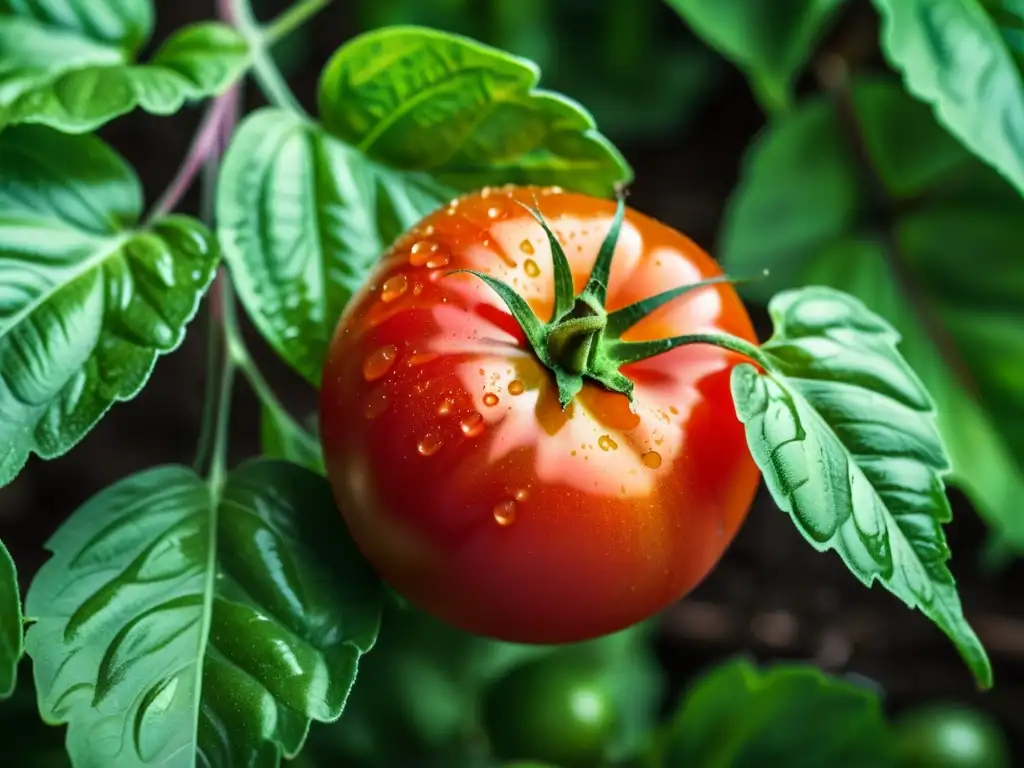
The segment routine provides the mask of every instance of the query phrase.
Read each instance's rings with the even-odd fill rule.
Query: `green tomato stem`
[[[331,4],[334,0],[303,0],[290,6],[272,21],[265,25],[263,29],[263,40],[266,47],[271,47],[300,27],[318,13]]]
[[[246,41],[249,47],[254,77],[267,98],[274,106],[291,111],[304,116],[308,116],[292,92],[269,52],[269,43],[263,28],[256,19],[250,6],[249,0],[223,0],[229,7],[229,19]],[[297,8],[307,5],[309,0],[290,10],[294,13]],[[314,8],[310,14],[319,8]],[[270,27],[275,27],[273,22]]]
[[[734,281],[724,276],[716,276],[700,282],[671,289],[642,300],[609,314],[605,307],[611,265],[625,214],[624,198],[620,195],[615,215],[597,256],[585,288],[576,297],[572,297],[572,281],[567,258],[558,240],[537,209],[524,205],[546,233],[551,248],[554,277],[555,310],[551,322],[541,322],[523,297],[507,284],[485,274],[466,270],[482,280],[497,293],[522,329],[537,358],[555,375],[561,407],[565,410],[582,388],[584,379],[589,379],[632,400],[634,384],[619,368],[623,366],[659,355],[684,345],[706,343],[736,352],[770,370],[769,359],[758,346],[728,334],[691,334],[639,342],[621,341],[620,335],[661,306],[699,288]]]

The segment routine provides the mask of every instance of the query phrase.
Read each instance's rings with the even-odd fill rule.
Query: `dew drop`
[[[442,443],[440,436],[435,433],[428,433],[417,443],[417,449],[420,455],[425,456],[432,456],[441,447]]]
[[[463,418],[460,422],[460,428],[463,434],[468,437],[473,437],[478,435],[483,431],[485,424],[483,417],[480,413],[475,412]]]
[[[525,386],[522,381],[515,379],[509,383],[508,387],[508,391],[510,395],[515,396],[522,394],[525,390]]]
[[[651,469],[656,469],[660,467],[662,463],[662,458],[661,454],[654,450],[650,450],[642,455],[641,458],[645,466]]]
[[[492,207],[488,209],[487,214],[490,219],[497,219],[501,214],[501,210],[496,207]]]
[[[420,240],[415,243],[410,250],[410,256],[409,261],[414,266],[422,266],[428,262],[436,253],[439,247],[436,243],[424,240]]]
[[[381,300],[387,303],[395,300],[404,294],[408,288],[408,280],[405,275],[400,274],[392,277],[385,281],[382,287],[381,294]]]
[[[425,228],[423,234],[428,237],[434,234],[435,230],[435,226],[428,224]]]
[[[604,451],[615,450],[618,448],[617,444],[609,435],[605,434],[606,435],[601,435],[598,441],[598,446]]]
[[[485,406],[492,407],[498,404],[499,400],[498,396],[494,393],[488,392],[483,397],[483,402]]]
[[[576,456],[577,454],[577,450],[573,449],[570,453],[571,456]]]
[[[516,501],[521,502],[525,501],[528,497],[528,490],[525,488],[517,489],[514,495]]]
[[[503,527],[511,525],[516,520],[516,502],[513,500],[505,500],[495,505],[493,509],[493,516],[496,522]]]
[[[413,296],[419,296],[422,292],[424,287],[422,283],[414,282],[412,289]]]
[[[535,278],[539,276],[540,272],[540,269],[536,262],[532,259],[527,259],[524,263],[524,270],[527,276],[531,278]]]
[[[383,376],[393,365],[397,355],[397,348],[393,345],[387,345],[380,348],[367,357],[363,365],[363,370],[364,378],[368,381],[375,380]]]
[[[439,253],[429,257],[425,263],[426,267],[429,269],[435,269],[446,266],[450,263],[450,256],[446,253]]]
[[[416,352],[408,359],[408,364],[410,367],[414,367],[428,363],[438,358],[439,354],[432,352]]]
[[[370,395],[364,407],[364,414],[367,419],[375,419],[387,410],[389,403],[388,395],[383,389],[379,389]]]
[[[454,406],[454,401],[449,398],[446,398],[438,405],[437,410],[438,415],[444,416],[449,414]]]
[[[525,254],[530,255],[535,255],[535,249],[533,245],[528,238],[521,241],[519,246],[520,250]]]

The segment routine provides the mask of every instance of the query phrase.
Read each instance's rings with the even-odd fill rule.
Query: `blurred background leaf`
[[[815,46],[845,0],[774,0],[770,2],[751,2],[747,0],[666,0],[699,35],[729,60],[745,71],[755,96],[768,112],[788,109],[792,101],[792,85]]]

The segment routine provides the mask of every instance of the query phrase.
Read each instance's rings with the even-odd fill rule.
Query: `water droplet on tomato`
[[[423,234],[428,237],[434,234],[436,228],[432,224],[428,224],[424,229]]]
[[[494,191],[492,187],[483,187],[480,193],[481,198],[485,199],[489,198]]]
[[[408,280],[405,275],[399,274],[390,278],[383,283],[381,294],[381,300],[387,303],[395,300],[404,294],[408,288]]]
[[[524,271],[528,277],[535,278],[540,275],[540,269],[536,262],[532,259],[527,259],[524,263]]]
[[[364,414],[367,419],[375,419],[387,410],[389,403],[387,392],[382,389],[376,391],[371,393],[364,407]]]
[[[618,448],[617,444],[609,435],[605,434],[606,435],[601,435],[598,441],[598,446],[604,451],[615,450]]]
[[[505,500],[495,505],[493,509],[493,516],[496,522],[503,527],[511,525],[516,520],[516,502],[513,500]]]
[[[413,296],[419,296],[422,292],[424,287],[422,283],[416,282],[412,286],[412,292]]]
[[[446,253],[439,253],[429,257],[425,262],[425,266],[429,269],[435,269],[446,266],[450,263],[450,255]]]
[[[669,410],[671,414],[675,415],[679,415],[679,410],[674,406],[669,406]]]
[[[437,407],[437,414],[443,416],[449,414],[454,406],[454,401],[449,398],[445,398]]]
[[[643,454],[641,458],[645,466],[651,469],[656,469],[660,467],[662,463],[662,455],[656,451],[652,450]]]
[[[473,437],[478,435],[483,431],[485,424],[483,417],[480,413],[475,412],[463,418],[460,422],[460,428],[463,434],[468,437]]]
[[[433,352],[416,352],[409,358],[408,365],[411,367],[422,365],[437,359],[439,355]]]
[[[525,254],[529,255],[533,255],[535,253],[535,249],[533,245],[529,239],[525,239],[521,241],[519,246],[520,250]]]
[[[392,367],[397,356],[397,348],[393,345],[386,345],[371,353],[364,362],[363,367],[364,378],[368,381],[372,381],[381,377]]]
[[[423,456],[432,456],[441,447],[442,443],[440,436],[435,433],[428,433],[418,442],[417,447],[418,452]]]
[[[422,266],[428,262],[438,250],[439,246],[435,243],[425,240],[420,240],[415,243],[410,250],[410,256],[409,261],[414,266]]]
[[[522,489],[517,489],[514,495],[516,501],[521,502],[525,501],[528,497],[528,490],[524,488],[520,488]]]
[[[496,207],[492,207],[488,209],[487,214],[490,219],[497,219],[501,214],[501,210]]]
[[[489,407],[492,407],[498,404],[499,400],[498,396],[493,393],[489,392],[483,395],[483,404]]]
[[[508,386],[508,390],[509,394],[513,396],[517,396],[521,394],[525,391],[525,386],[523,382],[517,379],[510,382]]]

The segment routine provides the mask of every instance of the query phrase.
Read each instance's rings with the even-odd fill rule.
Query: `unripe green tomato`
[[[580,663],[559,653],[517,667],[490,687],[485,694],[483,706],[484,725],[498,759],[549,763],[565,768],[594,768],[599,765],[616,725],[616,714],[612,694],[597,668],[591,664]]]
[[[900,767],[905,768],[1011,768],[1010,750],[1004,734],[996,721],[987,714],[964,706],[937,704],[913,710],[897,720],[894,725]]]

